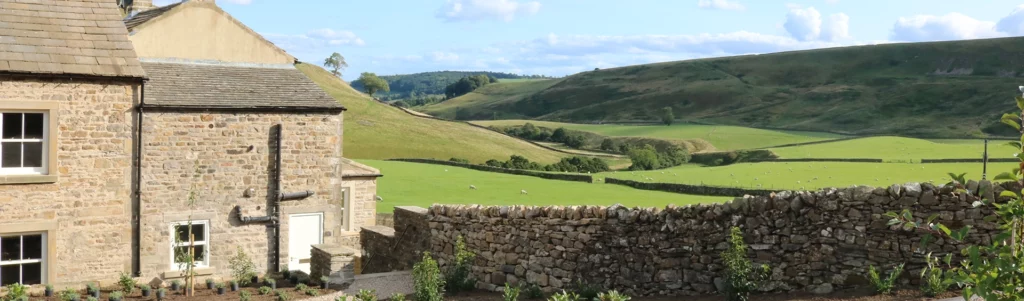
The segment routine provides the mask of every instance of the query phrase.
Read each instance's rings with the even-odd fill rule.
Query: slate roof
[[[144,101],[146,107],[177,107],[223,109],[306,109],[345,110],[340,104],[294,66],[278,67],[257,67],[226,64],[151,62],[142,62],[143,66],[150,78],[145,87]]]
[[[69,74],[99,76],[140,78],[146,77],[129,38],[116,2],[111,0],[0,0],[0,72],[43,74]]]
[[[137,26],[147,22],[152,19],[160,16],[181,4],[185,2],[180,2],[172,4],[143,11],[142,11],[123,21],[128,31],[132,30]]]

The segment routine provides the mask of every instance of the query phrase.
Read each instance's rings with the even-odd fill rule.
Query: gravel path
[[[411,272],[406,271],[404,272],[398,272],[375,274],[358,275],[353,283],[347,288],[339,292],[302,300],[303,301],[333,301],[340,296],[349,296],[349,300],[361,290],[375,290],[379,299],[384,299],[395,293],[409,294],[413,293],[413,280]]]

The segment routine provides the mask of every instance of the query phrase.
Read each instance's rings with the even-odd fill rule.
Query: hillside
[[[514,112],[508,112],[495,108],[502,105],[516,103],[524,96],[542,91],[558,83],[560,79],[532,79],[530,80],[521,80],[501,81],[481,87],[467,94],[442,102],[414,108],[415,110],[446,119],[456,119],[456,109],[461,108],[471,108],[472,115],[469,119],[493,119],[494,112],[498,112],[499,118],[504,119],[525,117]]]
[[[378,76],[388,82],[390,88],[390,92],[376,94],[382,99],[400,99],[409,97],[412,92],[422,95],[443,95],[445,91],[446,86],[457,81],[462,78],[468,76],[483,74],[496,78],[500,81],[504,79],[509,80],[540,78],[544,78],[539,76],[534,76],[520,75],[508,73],[481,71],[436,71],[410,74]],[[357,80],[352,82],[352,87],[361,91],[363,88],[361,83]]]
[[[335,99],[339,100],[348,110],[344,114],[344,157],[358,159],[419,158],[447,159],[453,157],[465,158],[479,164],[489,159],[507,160],[513,154],[523,155],[533,161],[548,163],[557,161],[564,155],[525,142],[490,131],[459,123],[415,117],[400,111],[396,108],[374,101],[365,95],[356,91],[318,66],[298,63],[297,67]]]
[[[493,111],[500,111],[499,117],[573,122],[654,121],[658,110],[670,105],[678,119],[733,125],[800,130],[830,131],[853,134],[891,134],[924,137],[976,137],[986,133],[1004,134],[997,119],[1007,108],[1004,103],[1019,93],[1016,89],[1024,75],[1024,37],[962,41],[874,45],[670,62],[590,71],[569,76],[540,91],[524,89],[520,95],[503,95],[504,102],[473,101],[474,93],[451,100],[447,111],[454,110],[453,106],[467,110],[471,119],[493,119]]]

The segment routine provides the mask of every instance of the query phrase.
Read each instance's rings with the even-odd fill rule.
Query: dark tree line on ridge
[[[534,75],[524,75],[498,72],[476,71],[437,71],[411,74],[379,76],[388,83],[390,87],[390,92],[381,94],[380,98],[384,100],[403,100],[425,95],[444,95],[447,87],[463,78],[476,75],[483,75],[500,80],[502,79],[543,78],[551,78],[546,76]],[[356,89],[363,90],[362,83],[358,81],[354,81],[350,84]],[[407,104],[413,104],[407,101]],[[412,95],[415,91],[416,95]]]

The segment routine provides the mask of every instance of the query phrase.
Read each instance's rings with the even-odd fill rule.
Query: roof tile
[[[239,108],[293,108],[297,107],[334,109],[343,108],[340,104],[296,68],[267,68],[231,65],[223,65],[143,62],[142,66],[150,77],[146,87],[146,103],[154,105],[169,105],[203,107],[209,106]]]
[[[103,0],[0,0],[0,72],[67,74],[75,74],[140,78],[145,76],[133,47],[127,37],[127,33],[115,1]]]

